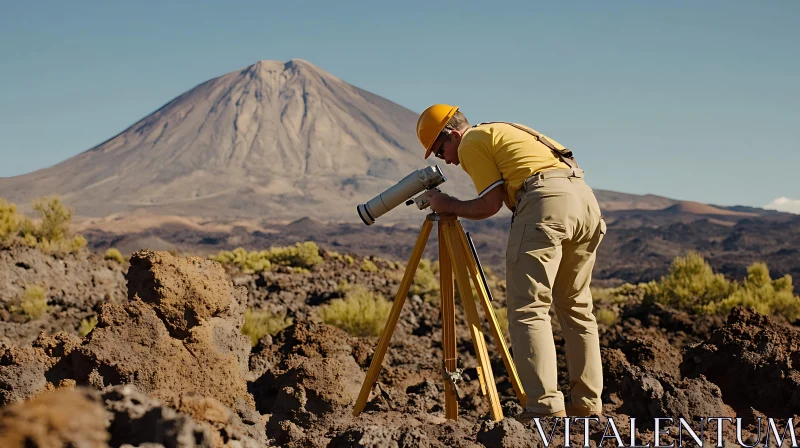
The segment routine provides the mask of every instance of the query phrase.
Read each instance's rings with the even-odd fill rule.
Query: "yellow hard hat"
[[[432,151],[432,147],[437,137],[442,131],[448,122],[458,110],[458,106],[453,106],[445,104],[436,104],[427,108],[420,116],[417,123],[416,128],[418,139],[426,150],[425,159],[429,157]]]

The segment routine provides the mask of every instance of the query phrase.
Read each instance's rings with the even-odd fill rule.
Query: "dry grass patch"
[[[385,324],[392,307],[392,303],[379,294],[369,291],[363,285],[339,285],[345,292],[345,297],[341,299],[335,299],[325,305],[321,306],[318,312],[324,322],[344,330],[354,336],[362,337],[379,335]]]
[[[284,315],[279,315],[264,311],[249,309],[245,311],[245,321],[241,331],[245,335],[249,337],[251,341],[251,346],[255,347],[260,339],[268,334],[272,336],[293,324],[293,319]]]
[[[95,327],[98,321],[97,316],[92,316],[87,319],[82,319],[82,320],[78,329],[78,333],[80,337],[84,337],[90,333]]]
[[[617,323],[618,317],[616,313],[612,309],[602,308],[597,310],[596,317],[597,322],[601,325],[607,327],[612,327]]]
[[[13,305],[10,307],[10,311],[23,316],[28,320],[36,320],[46,313],[47,309],[47,300],[44,288],[38,285],[26,285],[25,290],[19,302],[19,305]]]
[[[254,251],[248,251],[243,248],[237,248],[232,251],[222,251],[208,258],[224,265],[229,264],[236,266],[245,273],[254,273],[268,270],[277,265],[294,268],[296,272],[304,272],[323,262],[318,245],[313,242],[297,243],[293,246],[279,247],[273,247],[268,250]]]
[[[360,265],[360,270],[364,272],[371,272],[373,273],[378,271],[378,267],[375,263],[368,259],[364,259],[361,266]]]
[[[118,249],[112,247],[107,250],[104,255],[104,260],[110,260],[115,261],[121,264],[125,262],[125,259],[121,253]]]

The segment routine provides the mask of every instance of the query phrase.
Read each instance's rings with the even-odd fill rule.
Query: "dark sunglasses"
[[[445,142],[446,144],[447,138],[448,136],[449,138],[449,134],[445,133],[441,134],[440,137],[443,135],[445,137],[440,145],[438,150],[434,152],[435,157],[440,158],[441,160],[444,147]]]

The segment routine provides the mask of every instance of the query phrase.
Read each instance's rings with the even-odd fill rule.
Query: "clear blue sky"
[[[728,205],[740,204],[761,206],[779,197],[799,199],[800,136],[800,1],[660,1],[504,2],[464,2],[148,1],[42,1],[16,2],[1,0],[0,9],[0,176],[18,175],[56,164],[109,138],[196,84],[263,59],[305,59],[348,82],[419,112],[434,102],[458,103],[471,121],[510,120],[528,124],[574,149],[593,187]]]

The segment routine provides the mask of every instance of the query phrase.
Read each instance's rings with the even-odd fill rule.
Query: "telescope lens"
[[[372,217],[367,208],[365,204],[359,204],[357,208],[358,213],[363,222],[367,225],[371,225],[375,222],[375,218]]]

